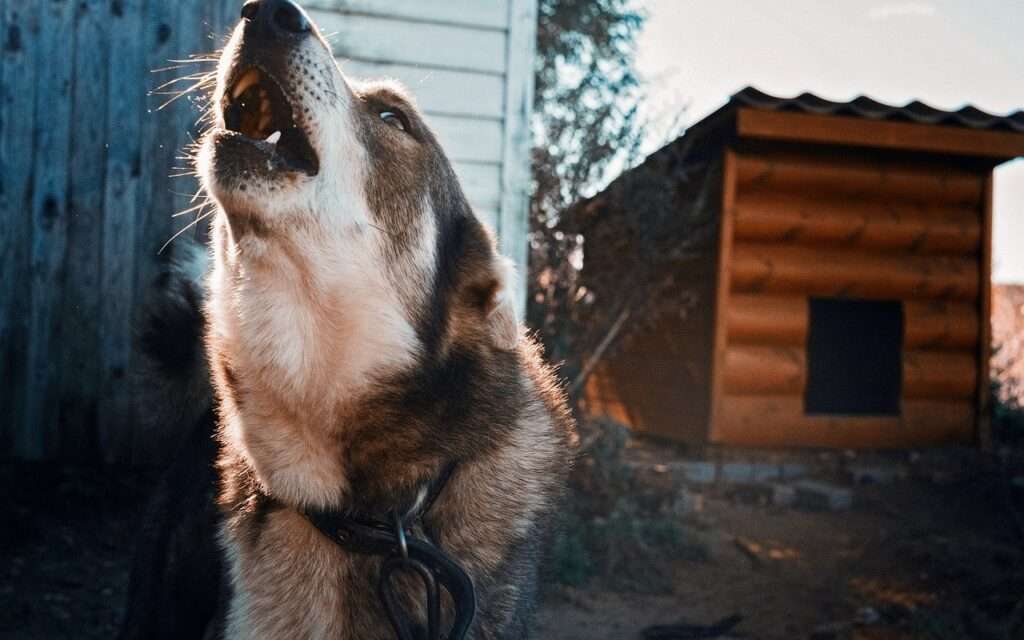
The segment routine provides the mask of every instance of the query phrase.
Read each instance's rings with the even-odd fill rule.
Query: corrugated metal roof
[[[969,105],[955,111],[941,110],[916,100],[901,106],[889,105],[863,95],[846,102],[835,102],[810,93],[804,93],[791,99],[770,95],[752,87],[746,87],[732,96],[726,108],[735,107],[747,107],[766,110],[794,112],[821,115],[861,117],[866,119],[909,122],[933,125],[954,126],[982,130],[1005,131],[1024,134],[1024,111],[1019,110],[1007,115],[994,115]]]

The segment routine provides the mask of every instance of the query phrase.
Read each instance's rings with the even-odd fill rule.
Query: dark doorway
[[[804,411],[809,414],[875,415],[899,415],[902,377],[903,309],[900,301],[879,301],[823,298],[811,298],[809,306],[809,329],[807,341],[807,379]]]

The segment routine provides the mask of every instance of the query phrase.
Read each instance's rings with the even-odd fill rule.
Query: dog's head
[[[497,346],[510,349],[516,339],[516,321],[508,292],[508,270],[488,234],[474,217],[445,154],[408,95],[398,86],[387,82],[357,83],[341,73],[329,46],[304,11],[289,0],[249,0],[221,58],[214,100],[215,124],[202,142],[196,163],[205,187],[220,206],[214,243],[218,261],[237,269],[279,270],[305,287],[346,285],[400,305],[422,348],[456,326],[480,326]]]

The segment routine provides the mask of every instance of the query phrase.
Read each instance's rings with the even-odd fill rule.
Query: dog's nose
[[[241,18],[245,21],[252,23],[258,23],[272,32],[288,36],[305,35],[311,31],[311,24],[302,9],[290,0],[250,0],[241,7]]]

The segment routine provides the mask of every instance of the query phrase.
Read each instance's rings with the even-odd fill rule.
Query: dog
[[[215,411],[191,411],[192,435],[173,474],[199,478],[182,499],[158,501],[154,533],[140,551],[124,637],[169,637],[390,639],[403,627],[411,637],[435,637],[463,624],[466,638],[527,638],[537,593],[540,561],[569,471],[575,432],[563,392],[532,339],[519,328],[511,291],[512,269],[470,207],[443,150],[404,89],[392,82],[358,82],[344,75],[308,14],[290,0],[249,0],[219,61],[212,125],[201,141],[195,162],[203,187],[217,205],[210,231],[211,266],[201,304],[192,285],[164,282],[176,303],[145,316],[161,327],[191,326],[163,345],[161,330],[143,330],[144,348],[156,361],[188,358],[188,364],[156,364],[150,370],[175,372],[184,386],[198,368],[212,376]],[[344,544],[330,527],[354,519],[371,522],[388,542],[374,552]],[[410,574],[409,553],[417,554],[440,584],[434,596]],[[196,571],[219,576],[197,599],[181,595]],[[202,356],[188,350],[197,321],[206,338]],[[201,317],[187,311],[200,303]]]

